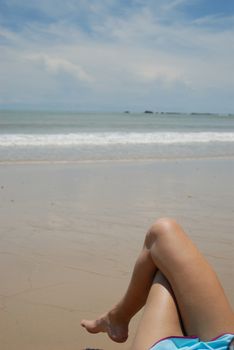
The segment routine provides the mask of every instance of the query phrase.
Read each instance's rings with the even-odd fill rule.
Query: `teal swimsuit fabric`
[[[179,350],[177,349],[184,350],[203,350],[207,349],[214,350],[227,350],[231,342],[234,338],[234,334],[225,334],[206,342],[202,341],[197,337],[170,337],[163,339],[159,341],[150,348],[150,350]]]

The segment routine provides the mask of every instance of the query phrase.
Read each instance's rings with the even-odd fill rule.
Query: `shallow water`
[[[201,158],[211,157],[216,158],[234,157],[234,116],[207,114],[202,115],[180,114],[162,114],[90,113],[40,112],[0,111],[0,161],[75,161],[90,160],[157,159]]]

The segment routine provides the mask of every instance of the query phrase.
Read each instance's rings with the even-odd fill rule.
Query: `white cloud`
[[[159,81],[160,82],[164,85],[164,87],[170,86],[170,87],[175,83],[179,81],[183,81],[185,84],[185,82],[179,69],[175,69],[177,68],[170,65],[158,64],[140,64],[133,68],[135,68],[135,74],[139,80],[137,81],[141,81],[145,83],[155,82]]]
[[[168,11],[175,10],[176,8],[189,2],[191,3],[192,0],[172,0],[168,2],[163,4],[162,8],[164,11]]]
[[[159,19],[161,13],[153,14],[148,6],[133,11],[126,17],[118,17],[109,15],[102,23],[95,21],[90,24],[90,32],[86,32],[79,27],[63,21],[58,21],[49,25],[35,24],[28,25],[22,32],[18,33],[2,28],[0,34],[4,40],[1,46],[0,68],[1,82],[0,91],[4,100],[25,101],[38,101],[42,104],[54,103],[58,100],[68,104],[74,99],[75,104],[78,94],[80,103],[99,106],[104,106],[109,102],[114,108],[119,105],[122,110],[127,101],[138,102],[142,96],[142,103],[152,104],[157,102],[155,96],[159,96],[161,105],[177,105],[178,96],[182,96],[188,109],[195,109],[197,102],[201,96],[207,96],[207,110],[215,98],[218,102],[218,95],[230,92],[234,87],[233,63],[234,55],[233,29],[214,31],[200,26],[199,21],[193,22],[189,25],[182,22],[165,25]],[[184,0],[175,0],[167,3],[171,11],[179,6]],[[94,1],[92,5],[92,12],[101,13],[100,2]],[[219,20],[215,18],[204,18],[203,22]],[[113,2],[106,0],[103,6],[111,6]],[[84,2],[79,2],[80,6],[87,7]],[[75,2],[70,1],[70,7],[75,6]],[[160,2],[160,11],[167,11],[162,9],[162,2]],[[40,6],[47,6],[45,1]],[[229,104],[234,107],[234,101]]]
[[[196,25],[200,25],[213,26],[213,27],[219,25],[227,27],[226,26],[234,25],[234,16],[232,15],[227,16],[215,14],[211,15],[207,15],[193,20],[192,23]]]
[[[86,72],[84,68],[77,64],[75,64],[65,59],[56,57],[53,57],[46,54],[34,54],[30,55],[27,55],[24,57],[30,61],[38,62],[43,64],[49,73],[58,74],[61,72],[64,72],[79,80],[85,82],[89,83],[94,81],[93,77]]]

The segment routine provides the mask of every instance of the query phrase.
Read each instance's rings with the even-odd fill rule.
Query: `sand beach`
[[[104,334],[91,336],[80,327],[80,319],[85,318],[93,318],[105,311],[122,295],[129,279],[134,261],[142,244],[145,232],[155,219],[162,216],[174,217],[179,221],[215,268],[234,307],[233,253],[234,247],[234,230],[233,213],[234,193],[233,189],[234,159],[224,159],[117,161],[81,162],[70,162],[0,163],[0,213],[1,223],[0,240],[1,244],[0,255],[0,348],[6,350],[74,350],[92,347],[108,350],[128,350],[136,327],[137,316],[131,325],[129,341],[121,345],[113,343]]]

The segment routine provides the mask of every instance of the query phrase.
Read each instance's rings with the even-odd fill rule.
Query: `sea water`
[[[157,113],[94,113],[15,111],[0,111],[0,162],[28,161],[80,161],[152,159],[211,158],[221,158],[234,157],[234,115]]]

